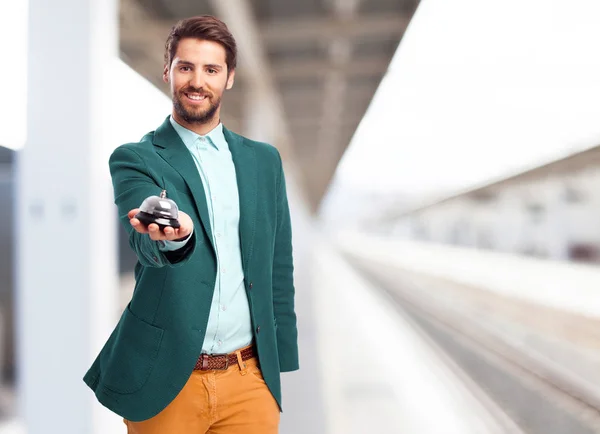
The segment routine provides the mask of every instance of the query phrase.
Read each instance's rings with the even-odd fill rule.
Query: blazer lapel
[[[235,168],[239,195],[239,205],[240,213],[239,232],[243,266],[245,272],[247,273],[247,268],[252,252],[255,233],[256,221],[256,214],[258,183],[258,177],[256,157],[254,148],[245,142],[244,138],[223,127],[223,132],[229,146]]]
[[[157,149],[157,153],[178,172],[180,173],[192,193],[197,210],[202,224],[214,249],[213,239],[205,193],[202,181],[192,157],[189,151],[171,124],[168,116],[165,121],[155,132],[153,142]]]

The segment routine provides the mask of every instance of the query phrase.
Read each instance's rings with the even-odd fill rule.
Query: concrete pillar
[[[28,65],[13,65],[28,76],[26,145],[17,161],[16,264],[19,410],[28,434],[99,434],[124,432],[123,422],[99,404],[81,379],[116,322],[117,302],[116,217],[107,163],[111,148],[104,135],[113,127],[107,121],[108,70],[117,54],[117,0],[29,0],[28,45]]]
[[[245,91],[245,107],[242,125],[244,135],[251,139],[269,143],[276,144],[277,136],[275,121],[275,115],[268,92],[260,87],[257,83],[251,83]]]
[[[282,415],[280,430],[281,434],[300,434],[306,432],[307,428],[316,433],[326,432],[326,419],[323,402],[323,383],[321,378],[320,365],[322,355],[318,348],[318,331],[315,327],[315,307],[314,284],[312,277],[314,253],[314,223],[309,213],[306,201],[302,194],[301,187],[298,183],[299,172],[291,159],[291,153],[287,155],[280,149],[284,162],[288,198],[293,228],[294,272],[296,295],[295,299],[299,333],[300,371],[282,374],[283,405],[285,409]],[[275,113],[272,102],[268,98],[266,92],[261,92],[260,87],[250,85],[246,100],[243,134],[252,139],[277,145],[280,132],[275,123]]]

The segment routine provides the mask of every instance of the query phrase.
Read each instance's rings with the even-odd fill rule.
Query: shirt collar
[[[219,151],[228,150],[228,145],[223,132],[223,124],[219,123],[215,128],[205,135],[200,135],[184,127],[175,121],[171,115],[169,118],[172,126],[177,132],[187,148],[191,150],[196,143],[204,143],[200,138],[207,139],[205,143],[209,143]]]

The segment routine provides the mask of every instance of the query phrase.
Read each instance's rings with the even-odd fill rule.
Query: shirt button
[[[222,272],[224,275],[227,271],[227,269],[225,268],[224,269],[223,267]]]
[[[221,233],[219,232],[216,233],[217,238],[220,238],[221,237]]]
[[[221,346],[222,345],[222,341],[220,339],[218,342],[218,346]]]
[[[222,306],[222,311],[226,311],[227,310],[227,306]]]

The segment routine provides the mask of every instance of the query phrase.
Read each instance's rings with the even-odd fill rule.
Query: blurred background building
[[[120,418],[99,405],[81,379],[132,295],[135,258],[115,217],[107,160],[113,149],[154,129],[170,112],[170,95],[162,79],[164,41],[171,26],[183,17],[211,13],[223,19],[237,39],[240,55],[235,87],[224,96],[222,119],[231,130],[277,145],[284,159],[292,211],[302,370],[282,376],[286,408],[282,416],[281,433],[519,433],[572,434],[600,432],[600,269],[599,188],[600,98],[599,7],[594,0],[563,2],[508,0],[109,0],[28,1],[0,3],[0,38],[8,42],[0,74],[0,233],[0,434],[85,434],[126,432]]]
[[[404,238],[477,248],[557,260],[582,261],[596,263],[600,261],[600,230],[595,217],[599,213],[600,199],[597,189],[600,181],[600,168],[597,157],[600,148],[594,147],[524,172],[426,204],[402,209],[398,212],[388,211],[389,224],[387,228],[381,219],[375,220],[371,226],[372,230]]]

